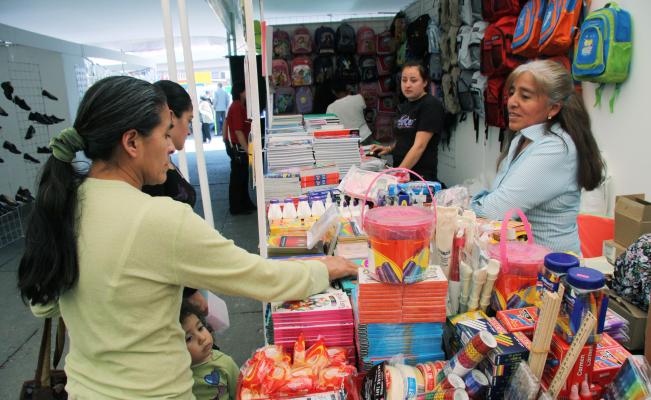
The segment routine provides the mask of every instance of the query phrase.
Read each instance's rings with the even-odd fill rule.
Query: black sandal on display
[[[3,194],[1,194],[0,197],[0,204],[4,205],[6,207],[10,208],[14,208],[18,206],[19,204],[16,202],[10,199],[7,195]]]
[[[0,84],[3,90],[5,97],[12,102],[14,89],[9,81],[5,81]]]
[[[17,106],[26,111],[31,111],[31,107],[28,105],[27,104],[24,99],[23,99],[18,96],[14,96],[13,101]]]
[[[42,154],[51,154],[52,152],[52,150],[45,146],[41,147],[37,147],[37,153]]]
[[[23,198],[28,200],[26,201],[31,201],[35,200],[31,193],[28,189],[21,187],[20,186],[17,192],[17,196],[19,195]]]
[[[30,125],[27,131],[25,138],[25,140],[29,140],[29,139],[33,138],[33,137],[35,133],[36,132],[34,127],[31,125]]]
[[[58,98],[47,91],[48,90],[43,89],[42,92],[42,94],[43,96],[55,101],[58,101]]]
[[[24,159],[33,163],[37,163],[40,164],[40,161],[27,153],[24,153],[23,157]]]
[[[0,115],[3,116],[7,116],[9,115],[1,106],[0,108]]]
[[[19,150],[17,148],[14,144],[8,141],[4,141],[3,146],[3,148],[7,149],[9,151],[14,154],[21,154],[23,153]]]

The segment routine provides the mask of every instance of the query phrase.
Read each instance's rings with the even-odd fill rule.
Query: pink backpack
[[[357,42],[357,47],[356,45],[358,55],[376,55],[376,37],[375,33],[373,29],[365,26],[358,29],[356,36]]]
[[[274,59],[272,62],[272,85],[275,87],[289,87],[291,84],[288,62],[283,59]]]
[[[378,82],[366,82],[360,84],[360,93],[364,98],[367,108],[377,109],[378,105]]]
[[[274,30],[273,35],[273,57],[278,58],[289,59],[291,55],[290,50],[291,46],[289,34],[285,31],[281,30]]]
[[[295,29],[291,44],[292,49],[292,53],[296,55],[305,54],[310,54],[313,50],[313,46],[312,37],[309,31],[306,27],[300,27]]]
[[[377,42],[376,49],[378,55],[391,55],[395,52],[396,48],[395,43],[393,36],[390,31],[387,30],[377,35]]]
[[[377,57],[377,68],[378,76],[386,76],[391,74],[395,66],[395,55],[384,55]]]
[[[312,63],[309,57],[302,56],[304,57],[297,57],[292,60],[291,67],[291,84],[296,87],[301,86],[307,86],[312,85],[313,81],[312,67]]]

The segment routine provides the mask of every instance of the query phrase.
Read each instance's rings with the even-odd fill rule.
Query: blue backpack
[[[575,79],[585,81],[602,83],[596,90],[596,101],[595,106],[600,104],[603,89],[606,83],[616,83],[616,88],[610,100],[610,111],[614,111],[614,102],[620,90],[620,84],[626,80],[629,72],[632,53],[632,25],[630,13],[620,8],[615,2],[608,4],[603,8],[590,13],[581,26],[581,32],[575,52],[572,70]]]

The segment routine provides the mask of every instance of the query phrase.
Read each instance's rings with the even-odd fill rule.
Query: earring
[[[548,120],[551,120],[552,118],[552,116],[550,115],[548,115]]]

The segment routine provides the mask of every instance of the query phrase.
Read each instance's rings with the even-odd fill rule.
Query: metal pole
[[[178,83],[178,78],[174,46],[174,40],[170,7],[170,0],[161,0],[161,4],[163,16],[163,25],[167,59],[169,79]],[[186,153],[184,149],[181,149],[178,153],[180,170],[183,176],[190,182],[190,178],[187,161]]]
[[[179,14],[184,61],[188,85],[188,89],[194,105],[193,132],[196,150],[196,157],[201,194],[204,214],[204,218],[212,228],[214,223],[205,159],[203,148],[203,139],[199,114],[198,100],[194,75],[194,70],[187,12],[185,0],[178,0]]]
[[[260,124],[260,113],[258,79],[257,72],[255,39],[253,17],[253,6],[251,0],[243,0],[244,7],[246,32],[246,42],[247,46],[246,57],[248,64],[248,86],[250,89],[248,93],[247,101],[250,105],[252,124],[251,134],[253,140],[254,162],[254,171],[256,178],[256,196],[258,211],[258,228],[260,256],[267,258],[266,227],[266,219],[264,203],[264,178],[262,160],[261,135]]]

